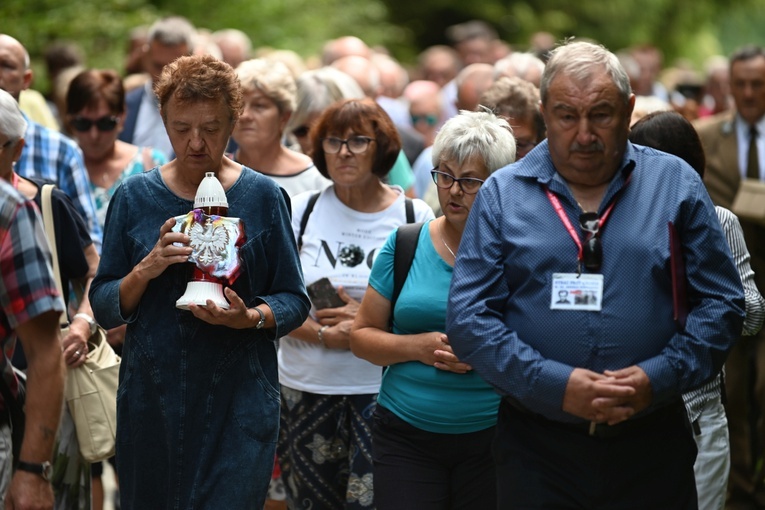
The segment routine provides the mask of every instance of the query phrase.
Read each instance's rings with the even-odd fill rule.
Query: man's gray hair
[[[481,158],[489,173],[514,162],[516,157],[516,143],[510,127],[507,121],[498,117],[486,109],[482,111],[471,111],[463,110],[457,115],[448,120],[439,131],[434,142],[432,154],[432,162],[434,167],[438,166],[441,161],[454,160],[461,164],[472,156],[477,156]]]
[[[187,46],[190,55],[193,52],[196,35],[196,30],[192,24],[185,18],[181,16],[169,16],[156,21],[150,28],[148,34],[148,43],[156,42],[155,41],[165,46],[177,46],[183,44]]]
[[[632,93],[629,78],[616,55],[600,45],[582,41],[575,41],[557,47],[552,51],[541,80],[540,90],[542,104],[546,104],[548,92],[550,85],[559,72],[567,73],[574,81],[583,81],[591,78],[595,70],[602,67],[611,78],[616,86],[626,105]]]
[[[6,91],[0,89],[0,132],[11,140],[16,141],[24,137],[27,127],[27,122],[22,114],[17,101]]]

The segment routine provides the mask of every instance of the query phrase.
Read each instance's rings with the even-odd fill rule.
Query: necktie
[[[759,162],[758,158],[757,141],[758,132],[756,126],[752,125],[750,128],[750,136],[748,152],[747,169],[747,178],[752,179],[760,180]]]

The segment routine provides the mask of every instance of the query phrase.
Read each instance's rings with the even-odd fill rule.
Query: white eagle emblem
[[[200,223],[194,222],[191,227],[189,232],[190,240],[190,245],[196,255],[196,259],[202,264],[207,265],[211,265],[221,260],[226,252],[229,241],[229,234],[224,226],[213,224],[211,218],[207,217],[204,226]]]

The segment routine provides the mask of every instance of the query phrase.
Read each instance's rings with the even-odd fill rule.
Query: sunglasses
[[[412,124],[415,125],[420,122],[424,122],[431,127],[436,125],[438,121],[438,116],[434,114],[418,115],[412,113],[411,118]]]
[[[585,231],[585,240],[582,247],[583,253],[583,265],[589,270],[594,271],[598,271],[602,264],[603,253],[601,241],[599,237],[600,219],[596,212],[586,212],[580,215],[579,220],[581,228]]]
[[[93,120],[80,116],[72,118],[71,125],[77,132],[88,132],[94,124],[98,130],[102,132],[106,132],[113,131],[116,127],[119,121],[119,118],[115,116],[105,116],[95,120]]]

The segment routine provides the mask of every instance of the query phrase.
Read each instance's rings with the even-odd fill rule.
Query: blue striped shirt
[[[546,140],[519,162],[495,172],[482,187],[471,211],[458,253],[447,312],[447,333],[457,355],[504,395],[510,395],[528,409],[557,421],[582,421],[561,409],[568,378],[576,366],[599,373],[637,365],[649,376],[655,407],[707,382],[718,373],[741,328],[744,315],[744,292],[713,205],[698,175],[679,158],[628,143],[621,166],[608,187],[598,213],[602,214],[614,199],[616,203],[602,231],[603,261],[600,272],[604,278],[601,312],[551,310],[552,273],[576,273],[577,248],[545,193],[545,186],[555,193],[582,240],[578,205],[563,178],[555,171]],[[683,245],[690,307],[685,330],[680,333],[674,321],[668,227],[669,220],[676,225]]]
[[[92,239],[97,250],[101,252],[102,230],[97,220],[95,205],[91,193],[89,176],[84,163],[81,151],[75,142],[61,133],[44,127],[25,116],[28,126],[25,135],[25,144],[19,160],[15,164],[15,170],[21,177],[36,177],[52,181],[65,193],[70,197],[77,211],[82,217],[88,227]]]

